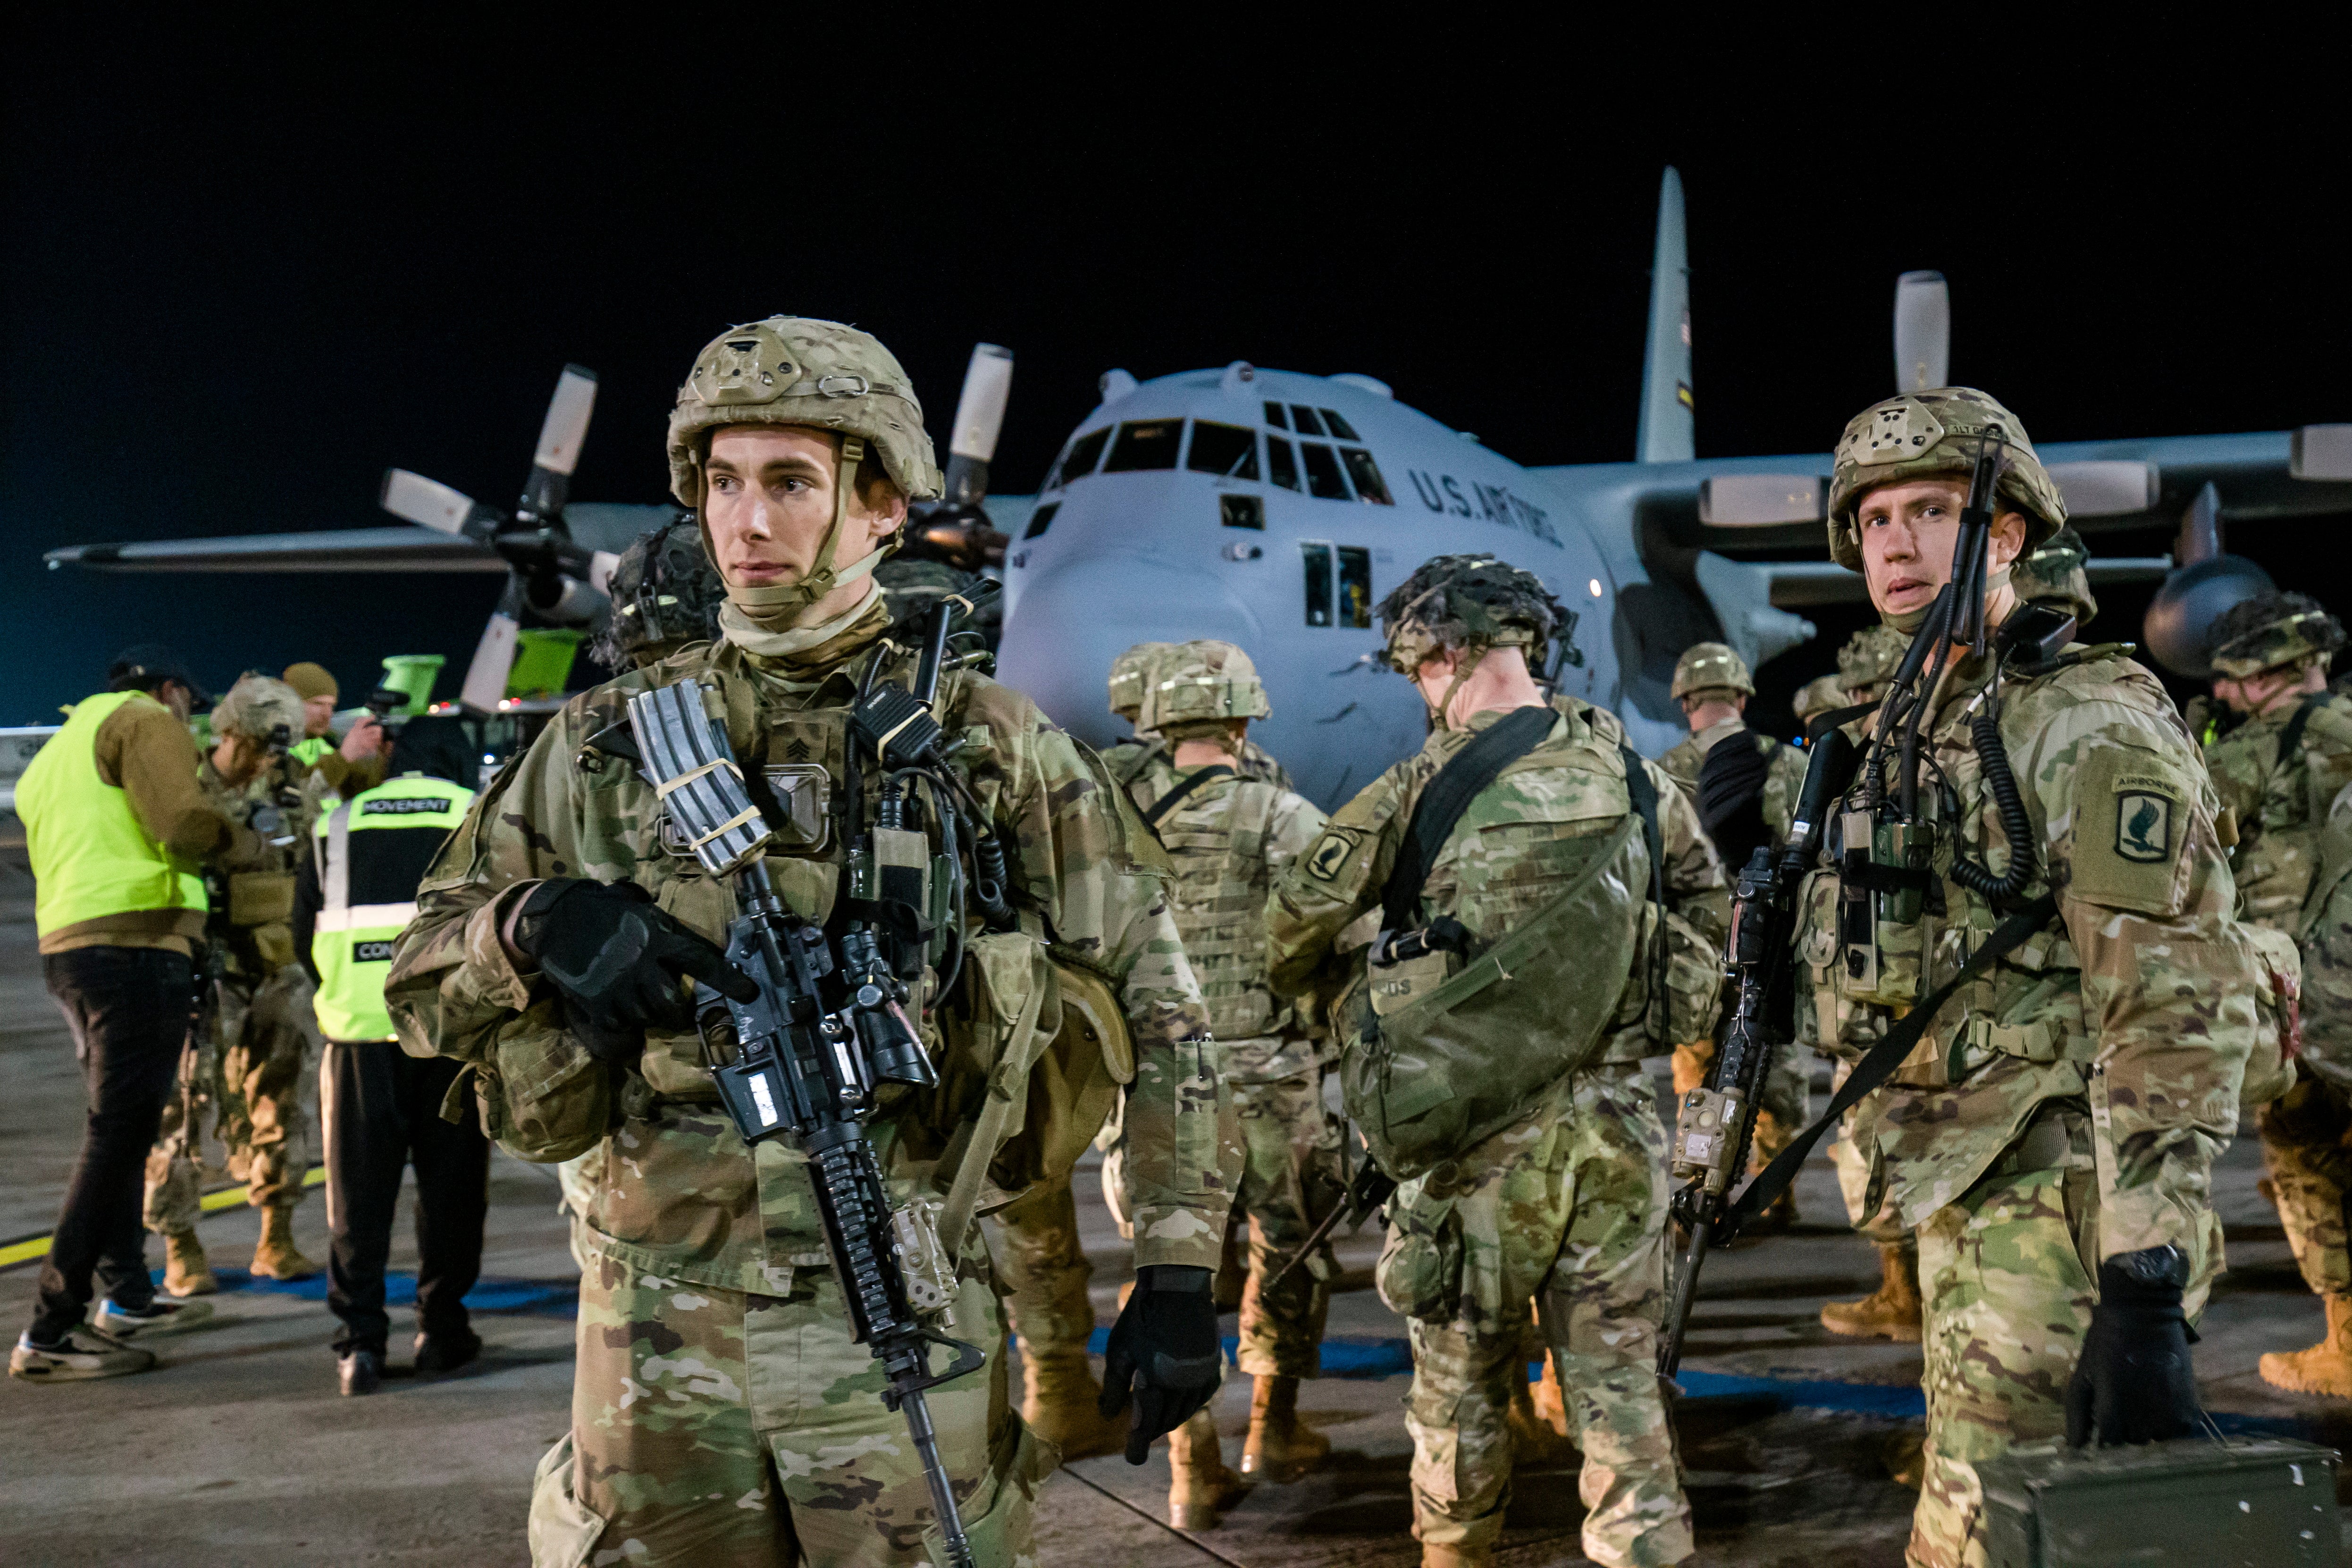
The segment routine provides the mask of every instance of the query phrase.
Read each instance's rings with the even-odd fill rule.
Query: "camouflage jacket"
[[[1496,942],[1520,922],[1552,902],[1561,888],[1552,845],[1613,831],[1631,809],[1621,750],[1625,733],[1613,715],[1573,698],[1554,700],[1559,715],[1547,738],[1501,774],[1465,810],[1427,873],[1416,917],[1423,923],[1448,915],[1468,928],[1476,952]],[[1491,710],[1473,716],[1467,727],[1433,733],[1419,754],[1392,767],[1334,816],[1312,848],[1276,880],[1267,909],[1272,980],[1276,992],[1295,995],[1314,982],[1340,933],[1367,911],[1377,909],[1422,792],[1449,759],[1504,714]],[[1696,941],[1718,952],[1728,908],[1723,871],[1687,800],[1655,763],[1643,763],[1658,794],[1666,893],[1673,910],[1696,930]],[[1645,1021],[1653,966],[1637,960],[1599,1061],[1631,1061],[1664,1049],[1669,1041],[1651,1039]],[[1365,949],[1348,956],[1352,983],[1361,978]]]
[[[2261,1026],[2252,992],[2268,972],[2230,913],[2235,890],[2216,832],[2217,802],[2178,715],[2156,678],[2114,648],[2075,649],[2080,660],[2044,676],[2004,679],[2000,730],[2036,836],[2039,869],[2024,896],[2056,888],[2059,912],[2047,927],[1955,994],[1891,1081],[1857,1106],[1854,1142],[1872,1164],[1867,1224],[1908,1230],[1970,1188],[2053,1102],[2087,1109],[2093,1124],[2100,1192],[2099,1257],[2170,1243],[2183,1247],[2205,1280],[2220,1266],[2220,1230],[2208,1198],[2210,1166],[2237,1128],[2239,1082]],[[1948,779],[1959,813],[1939,831],[1934,860],[1944,911],[1908,927],[1878,927],[1882,962],[1924,969],[1906,994],[1916,998],[1948,979],[2003,916],[1950,876],[1956,852],[2002,871],[2010,854],[1966,722],[1980,707],[1988,670],[1953,672],[1924,735],[1925,779]],[[1883,997],[1855,997],[1841,943],[1833,836],[1806,886],[1795,941],[1811,981],[1812,1036],[1841,1059],[1855,1061],[1892,1014]]]
[[[590,1061],[566,1032],[551,989],[509,963],[499,936],[502,920],[531,883],[552,876],[635,882],[685,924],[720,943],[737,910],[731,890],[665,845],[659,800],[629,760],[597,741],[625,721],[627,695],[685,678],[715,679],[726,700],[730,737],[779,835],[768,866],[785,902],[812,920],[829,911],[844,861],[836,792],[846,747],[846,707],[870,659],[887,658],[886,677],[908,680],[912,656],[875,641],[878,622],[827,643],[823,662],[772,665],[730,644],[696,644],[572,700],[522,757],[482,792],[421,886],[418,915],[396,946],[386,998],[406,1049],[555,1079]],[[1215,1266],[1240,1157],[1237,1122],[1206,1050],[1207,1020],[1167,899],[1167,864],[1087,748],[1047,722],[1024,695],[975,674],[945,676],[937,711],[947,734],[965,743],[952,763],[1013,853],[1012,894],[1024,929],[1049,938],[1058,957],[1101,973],[1118,991],[1138,1061],[1126,1104],[1127,1179],[1139,1263]],[[778,1138],[747,1148],[715,1098],[695,1034],[652,1034],[604,1143],[604,1176],[587,1218],[602,1249],[637,1267],[681,1281],[772,1295],[788,1290],[794,1268],[826,1264],[805,1158]],[[872,1125],[896,1191],[930,1182],[947,1141],[977,1106],[905,1098],[886,1105]],[[941,1015],[925,1008],[922,1029],[936,1051]],[[985,1092],[969,1074],[943,1073],[947,1084]],[[881,782],[870,766],[861,770],[869,797]]]
[[[1747,735],[1759,750],[1769,749],[1770,761],[1762,791],[1761,810],[1777,845],[1785,841],[1793,817],[1806,767],[1806,753],[1763,733],[1748,729],[1743,720],[1734,716],[1694,735],[1657,758],[1657,766],[1674,780],[1694,809],[1697,807],[1700,772],[1706,758],[1716,745],[1737,735]]]
[[[291,926],[299,856],[310,854],[315,807],[302,786],[308,768],[289,758],[274,758],[244,785],[225,784],[207,754],[200,767],[197,779],[207,801],[237,825],[252,827],[257,814],[275,810],[279,822],[275,832],[259,832],[259,841],[247,858],[217,866],[211,874],[214,908],[206,924],[206,940],[219,945],[228,975],[264,979],[297,960]]]
[[[1200,983],[1227,1078],[1235,1082],[1269,1082],[1315,1071],[1318,1046],[1291,1006],[1274,994],[1267,981],[1265,911],[1271,881],[1319,835],[1327,819],[1310,801],[1270,783],[1238,777],[1218,779],[1188,794],[1157,823],[1157,831],[1175,865],[1174,912],[1186,953]],[[1160,797],[1143,787],[1156,782],[1153,769],[1130,787],[1145,810]],[[1169,789],[1191,775],[1170,773]]]
[[[2295,757],[2281,759],[2279,743],[2303,699],[2289,702],[2272,715],[2247,720],[2205,747],[2204,760],[2221,804],[2234,814],[2239,841],[2231,856],[2241,919],[2294,934],[2316,868],[2319,841],[2334,800],[2352,779],[2352,698],[2327,692],[2305,718]]]
[[[1130,735],[1105,749],[1101,756],[1112,777],[1133,793],[1139,781],[1151,789],[1150,800],[1172,785],[1175,776],[1171,747],[1157,733],[1146,735]],[[1244,737],[1242,754],[1234,766],[1241,778],[1269,782],[1284,791],[1292,791],[1292,781],[1284,766],[1255,741]]]

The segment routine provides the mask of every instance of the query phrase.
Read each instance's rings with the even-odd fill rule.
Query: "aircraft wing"
[[[508,566],[495,552],[463,538],[410,525],[385,527],[74,546],[46,551],[44,559],[51,569],[71,564],[103,570],[278,572],[406,571],[504,573]]]

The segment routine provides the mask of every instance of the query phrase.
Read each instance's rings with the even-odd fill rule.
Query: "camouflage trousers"
[[[1512,1449],[1508,1418],[1514,1383],[1526,1383],[1525,1306],[1531,1296],[1582,1447],[1583,1552],[1606,1568],[1677,1563],[1694,1550],[1689,1511],[1679,1483],[1675,1442],[1654,1373],[1666,1270],[1666,1141],[1649,1083],[1635,1063],[1583,1072],[1557,1087],[1538,1113],[1399,1191],[1378,1279],[1383,1301],[1408,1318],[1415,1372],[1407,1402],[1416,1536],[1425,1543],[1480,1551],[1497,1541],[1511,1492]]]
[[[2088,1115],[2067,1115],[2070,1146],[2060,1166],[2021,1170],[2025,1158],[2013,1150],[1960,1197],[1930,1216],[1918,1230],[1927,1425],[1923,1486],[1906,1560],[1916,1568],[1979,1568],[1987,1562],[1981,1535],[1982,1495],[1975,1467],[2019,1444],[2062,1436],[2064,1427],[2063,1397],[2091,1317],[2098,1202]]]
[[[1020,1337],[1024,1355],[1034,1361],[1057,1353],[1084,1354],[1097,1322],[1087,1286],[1094,1268],[1079,1246],[1075,1200],[1068,1176],[1043,1184],[996,1215],[1001,1279],[1007,1290],[1005,1305],[1013,1331]]]
[[[597,1251],[593,1228],[588,1222],[596,1192],[602,1181],[604,1167],[606,1145],[601,1142],[585,1152],[554,1166],[559,1187],[559,1211],[564,1215],[570,1228],[570,1249],[576,1265],[584,1272],[592,1267]]]
[[[1263,1284],[1297,1251],[1316,1225],[1343,1196],[1338,1175],[1341,1130],[1323,1107],[1319,1072],[1261,1082],[1226,1082],[1240,1118],[1245,1160],[1231,1210],[1231,1225],[1247,1225],[1248,1277],[1242,1294],[1235,1366],[1248,1375],[1318,1376],[1320,1343],[1337,1265],[1327,1248],[1292,1271],[1269,1299]],[[1041,1209],[1015,1223],[1016,1211],[1031,1209],[1032,1199],[1003,1215],[1009,1241],[1006,1273],[1014,1289],[1014,1326],[1030,1343],[1031,1298],[1045,1294],[1045,1270],[1088,1267],[1076,1248],[1074,1207],[1069,1210],[1067,1242],[1051,1240],[1049,1228],[1024,1240],[1014,1233],[1026,1227],[1051,1227]],[[1104,1157],[1103,1184],[1115,1216],[1124,1147],[1115,1136]],[[1090,1308],[1084,1318],[1086,1333],[1094,1326]],[[1132,1234],[1122,1216],[1122,1234]]]
[[[2352,1095],[2301,1069],[2295,1084],[2278,1099],[2260,1107],[2255,1115],[2264,1162],[2282,1223],[2305,1284],[2317,1294],[2352,1294],[2352,1258],[2347,1258],[2347,1200],[2352,1194]]]
[[[865,1346],[852,1343],[846,1304],[829,1269],[800,1269],[786,1296],[750,1295],[666,1279],[600,1255],[583,1277],[572,1433],[542,1464],[532,1503],[530,1531],[534,1568],[693,1564],[697,1568],[779,1568],[801,1562],[825,1567],[930,1563],[937,1531],[925,1478],[903,1416],[884,1406],[885,1373]],[[988,1365],[926,1395],[963,1525],[982,1568],[1034,1563],[1030,1531],[1035,1491],[1058,1458],[1026,1430],[1009,1404],[996,1297],[982,1261],[966,1266],[951,1333],[988,1351]]]
[[[199,1081],[184,1082],[165,1109],[161,1134],[147,1160],[143,1218],[148,1228],[164,1236],[189,1234],[200,1217],[205,1172],[204,1106],[211,1107],[211,1134],[226,1152],[226,1174],[248,1184],[247,1201],[254,1207],[295,1207],[302,1201],[310,1146],[310,1109],[318,1103],[317,1077],[322,1045],[312,1006],[315,988],[300,967],[289,964],[258,983],[234,975],[220,981],[213,1043],[188,1064]]]

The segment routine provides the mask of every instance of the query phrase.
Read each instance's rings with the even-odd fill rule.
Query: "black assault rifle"
[[[730,928],[726,956],[747,981],[748,998],[698,988],[698,1011],[707,1052],[728,1055],[709,1071],[730,1115],[747,1145],[783,1135],[806,1154],[821,1223],[858,1343],[866,1343],[888,1374],[885,1404],[904,1415],[925,1472],[950,1568],[970,1568],[972,1560],[924,1396],[926,1390],[981,1368],[984,1353],[925,1327],[920,1314],[943,1312],[955,1292],[953,1263],[916,1215],[893,1211],[866,1124],[883,1084],[930,1089],[937,1076],[911,1019],[897,935],[878,923],[851,921],[839,936],[789,912],[775,892],[761,856],[772,835],[751,797],[723,727],[705,712],[702,685],[690,679],[630,698],[629,716],[646,774],[661,792],[670,819],[713,875],[731,876],[741,914]],[[955,1352],[948,1370],[933,1375],[928,1348],[935,1343]]]
[[[1320,1221],[1300,1247],[1261,1287],[1261,1298],[1269,1294],[1325,1242],[1341,1223],[1360,1224],[1398,1190],[1399,1183],[1388,1176],[1368,1153],[1338,1204]]]

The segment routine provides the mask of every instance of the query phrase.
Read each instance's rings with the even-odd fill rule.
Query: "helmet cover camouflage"
[[[2011,568],[2010,584],[2020,601],[2052,601],[2074,614],[2078,629],[2087,624],[2097,613],[2097,602],[2087,578],[2087,549],[2079,534],[2070,526],[2061,529],[2042,544],[2021,556]]]
[[[2066,524],[2064,497],[2035,455],[2025,432],[2013,414],[1985,393],[1964,386],[1903,394],[1873,405],[1850,421],[1837,444],[1828,510],[1829,546],[1834,560],[1853,570],[1862,570],[1856,508],[1861,498],[1873,488],[1926,478],[1956,476],[1965,480],[1973,471],[1979,437],[1998,438],[2005,446],[1996,494],[2026,517],[2028,553]]]
[[[698,521],[688,516],[649,529],[623,552],[610,580],[611,614],[588,648],[592,656],[611,671],[646,667],[690,643],[717,640],[719,607],[724,599],[724,585],[703,549]]]
[[[1133,645],[1113,659],[1108,674],[1108,704],[1112,712],[1134,726],[1142,705],[1146,684],[1150,680],[1152,664],[1177,645],[1160,642],[1143,642]]]
[[[702,469],[710,430],[730,425],[764,423],[802,426],[863,437],[893,483],[909,502],[939,497],[942,483],[918,397],[898,361],[875,337],[855,328],[827,320],[777,316],[730,329],[713,340],[697,356],[693,371],[680,389],[668,425],[667,450],[673,493],[685,507],[699,507],[703,498]]]
[[[1170,647],[1152,662],[1135,723],[1139,731],[1167,731],[1196,725],[1221,726],[1231,720],[1265,717],[1272,710],[1253,663],[1242,649],[1228,643],[1201,639]]]
[[[1741,695],[1752,695],[1756,689],[1751,673],[1738,653],[1726,644],[1712,642],[1695,644],[1683,653],[1675,665],[1669,695],[1676,701],[1696,692],[1726,688]]]
[[[239,737],[260,741],[290,743],[302,738],[307,726],[303,698],[286,682],[253,672],[243,675],[219,701],[210,719],[213,734],[227,737]]]
[[[2316,662],[2324,664],[2347,643],[2343,624],[2310,596],[2287,591],[2259,595],[2233,605],[2216,621],[2210,634],[2214,649],[2210,661],[2219,674],[2242,680],[2284,666]]]
[[[1489,556],[1464,554],[1431,558],[1382,600],[1378,612],[1384,638],[1384,658],[1389,666],[1411,677],[1427,659],[1449,648],[1524,647],[1530,667],[1539,666],[1555,632],[1566,622],[1566,612],[1538,577]]]
[[[1858,630],[1838,652],[1838,677],[1855,702],[1864,700],[1876,694],[1876,689],[1893,678],[1908,650],[1912,637],[1883,623]]]

